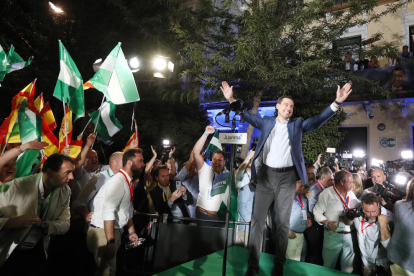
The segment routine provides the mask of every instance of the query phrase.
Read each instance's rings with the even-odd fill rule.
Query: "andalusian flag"
[[[124,148],[123,152],[126,152],[130,147],[131,142],[136,139],[138,139],[137,149],[139,146],[139,142],[138,129],[137,125],[136,120],[134,120],[135,126],[135,130],[134,132],[127,143],[125,148]]]
[[[219,141],[219,133],[220,132],[216,131],[213,136],[211,140],[209,145],[207,146],[206,150],[207,150],[213,153],[214,152],[219,150],[222,151],[222,146],[220,142]]]
[[[100,137],[104,140],[108,140],[123,128],[121,123],[115,118],[116,105],[110,102],[105,102],[98,110],[94,112],[89,114],[92,119],[92,121],[95,125],[98,133]],[[99,116],[99,123],[97,121]],[[100,116],[99,114],[100,111]]]
[[[68,103],[68,108],[79,117],[83,117],[85,115],[84,98],[83,85],[83,81],[81,76],[75,64],[67,51],[59,39],[60,65],[60,71],[58,79],[53,95],[57,98],[63,102]]]
[[[234,171],[233,171],[232,175],[233,175],[232,179],[231,190],[231,203],[229,221],[238,221],[237,200],[237,191],[235,186]],[[222,196],[222,201],[219,209],[217,213],[218,216],[220,220],[226,220],[227,208],[228,196],[229,188],[227,187],[226,191],[224,194],[215,196]],[[229,223],[229,228],[234,228],[234,224],[233,223]]]
[[[9,50],[9,51],[8,55],[0,45],[0,81],[4,81],[3,80],[6,74],[22,69],[26,67],[30,64],[33,59],[33,56],[29,58],[29,60],[28,61],[24,61],[15,51],[14,53],[14,47],[12,44]]]
[[[33,166],[38,164],[41,160],[41,152],[38,150],[27,150],[21,155],[19,157],[16,164],[16,172],[14,178],[17,178],[27,176],[31,174],[32,168]]]
[[[20,108],[18,112],[18,116],[20,132],[20,138],[22,143],[25,143],[42,138],[42,118],[29,109],[27,103],[27,98],[22,103]]]
[[[111,52],[90,81],[95,88],[106,96],[107,100],[117,105],[136,101],[140,100],[134,78],[123,53],[121,47],[121,43],[118,44]]]

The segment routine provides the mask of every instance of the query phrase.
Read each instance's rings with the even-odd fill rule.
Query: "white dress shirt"
[[[126,172],[121,169],[119,173],[116,174],[105,183],[99,191],[94,200],[94,212],[92,216],[91,224],[100,228],[104,228],[104,221],[114,220],[114,229],[122,229],[133,216],[133,208],[131,200],[130,189],[128,182],[132,181],[131,178]],[[125,174],[128,180],[127,181],[121,171]]]
[[[318,202],[315,206],[313,210],[315,221],[322,225],[321,222],[326,220],[331,221],[335,221],[337,228],[334,232],[340,232],[344,231],[346,232],[350,232],[350,226],[344,224],[342,218],[344,214],[344,205],[342,200],[347,201],[340,194],[342,201],[334,189],[335,185],[331,187],[327,188],[319,194]],[[348,199],[348,206],[350,209],[355,207],[359,202],[353,191],[349,191],[346,196]]]

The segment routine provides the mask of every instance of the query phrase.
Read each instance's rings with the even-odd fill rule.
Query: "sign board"
[[[216,176],[214,180],[212,185],[211,196],[215,196],[216,195],[225,193],[228,185],[229,185],[230,172],[223,172]]]
[[[397,137],[379,137],[379,148],[393,148],[393,149],[397,148]]]
[[[247,133],[219,133],[219,142],[222,144],[246,144],[247,142]]]

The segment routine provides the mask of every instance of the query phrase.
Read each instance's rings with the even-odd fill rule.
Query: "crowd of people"
[[[49,156],[39,171],[34,170],[32,175],[14,179],[17,157],[27,150],[42,150],[47,143],[34,141],[11,148],[0,157],[0,275],[14,275],[28,273],[36,275],[52,275],[63,268],[68,271],[74,268],[62,265],[73,259],[77,260],[76,272],[68,275],[116,275],[117,253],[124,236],[135,247],[139,246],[147,228],[134,220],[134,213],[157,213],[170,223],[190,224],[181,218],[194,218],[198,226],[213,227],[224,227],[218,216],[220,206],[227,193],[212,194],[213,183],[228,171],[226,167],[227,153],[221,150],[211,153],[211,162],[207,162],[202,152],[209,136],[215,132],[214,126],[207,126],[196,143],[187,161],[179,166],[174,157],[175,147],[168,151],[163,151],[159,159],[156,151],[151,146],[152,158],[144,163],[143,150],[137,147],[137,141],[132,141],[128,150],[112,153],[107,165],[99,164],[97,152],[91,149],[96,135],[90,134],[79,156],[75,159],[60,153]],[[410,245],[414,232],[414,179],[407,184],[407,196],[401,201],[393,202],[376,195],[373,185],[382,185],[387,177],[381,169],[349,171],[339,168],[338,164],[332,168],[321,164],[321,154],[313,166],[305,167],[299,139],[292,139],[317,128],[334,115],[351,90],[348,84],[342,88],[338,87],[337,97],[333,104],[316,117],[307,120],[290,118],[293,111],[293,100],[286,95],[277,100],[278,118],[260,118],[250,113],[245,114],[245,120],[262,131],[257,144],[239,164],[234,174],[238,194],[237,207],[239,221],[251,224],[237,227],[237,245],[250,248],[247,275],[257,275],[264,228],[272,232],[275,245],[275,265],[271,275],[283,275],[283,266],[287,258],[363,275],[414,275],[414,251]],[[222,89],[226,98],[232,103],[232,87],[223,81]],[[72,244],[76,249],[67,256],[66,248]],[[91,270],[80,271],[80,267],[94,265]],[[56,258],[61,253],[65,258]]]

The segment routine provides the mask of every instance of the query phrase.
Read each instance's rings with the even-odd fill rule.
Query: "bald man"
[[[385,187],[383,183],[386,181],[386,176],[383,171],[384,170],[378,169],[374,169],[371,174],[371,178],[374,185],[378,184],[383,186],[387,189],[385,190],[390,190],[386,187]],[[385,199],[381,197],[381,205],[386,209],[391,212],[393,212],[394,206],[394,204],[388,200],[385,200]],[[375,187],[371,187],[364,190],[362,195],[363,195],[367,193],[372,193],[374,188]]]
[[[76,200],[73,204],[73,208],[77,214],[84,218],[86,222],[90,222],[93,212],[94,207],[93,202],[96,195],[105,182],[115,174],[119,172],[122,167],[122,162],[123,152],[115,152],[110,156],[109,163],[109,168],[108,168],[89,180],[83,188],[79,194]]]

